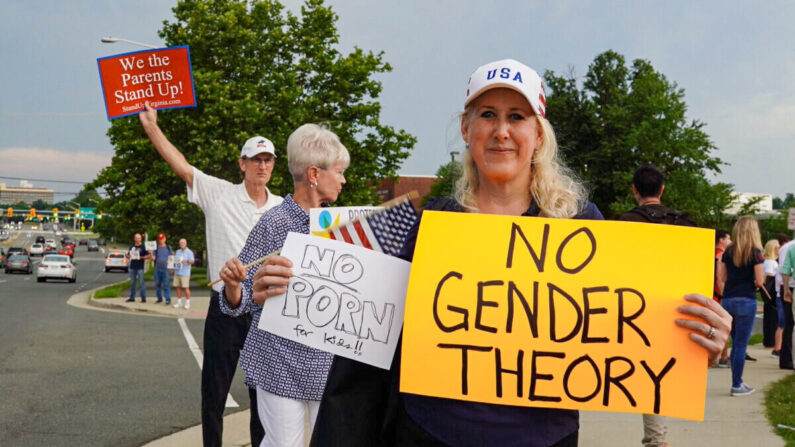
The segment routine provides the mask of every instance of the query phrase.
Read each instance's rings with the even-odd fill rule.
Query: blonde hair
[[[756,219],[751,216],[742,216],[735,224],[732,232],[733,242],[731,246],[732,252],[733,264],[737,267],[744,267],[750,263],[752,254],[754,249],[762,249],[760,229]]]
[[[777,260],[776,252],[775,254],[776,249],[780,247],[780,245],[777,239],[771,239],[765,244],[764,249],[764,258],[768,260]]]
[[[307,169],[313,166],[324,169],[340,162],[346,169],[350,163],[350,156],[348,151],[339,139],[337,135],[325,126],[310,123],[299,126],[288,138],[286,148],[288,160],[288,168],[295,184],[305,181]]]
[[[529,193],[539,208],[541,217],[570,218],[575,216],[581,211],[586,200],[586,190],[570,169],[564,165],[558,153],[558,148],[553,128],[546,118],[537,115],[533,115],[540,127],[543,137],[542,144],[536,148],[532,158],[530,174],[531,178]],[[476,195],[479,187],[478,180],[478,170],[469,150],[465,150],[462,158],[463,173],[456,184],[454,196],[458,203],[467,210],[477,212]],[[469,119],[474,111],[474,100],[465,110],[461,116],[461,120]]]

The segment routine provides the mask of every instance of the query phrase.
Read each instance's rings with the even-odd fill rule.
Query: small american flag
[[[343,241],[394,256],[398,254],[409,231],[417,219],[417,215],[410,201],[410,195],[404,195],[384,205],[384,209],[356,219],[339,226],[327,230],[330,238]]]

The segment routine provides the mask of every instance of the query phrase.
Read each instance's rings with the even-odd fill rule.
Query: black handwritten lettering
[[[550,340],[561,343],[574,338],[579,331],[582,325],[583,315],[578,303],[567,293],[558,287],[551,283],[548,283],[549,297]],[[568,334],[562,338],[558,338],[556,332],[556,315],[555,301],[554,296],[556,293],[564,297],[570,304],[576,312],[577,316],[576,322],[574,326]]]
[[[537,359],[543,357],[549,357],[562,359],[565,358],[565,353],[557,352],[533,351],[531,358],[531,375],[528,400],[533,401],[560,402],[562,399],[558,396],[550,396],[538,395],[536,392],[536,382],[540,380],[550,381],[555,377],[550,374],[542,374],[538,372],[538,368]]]
[[[497,329],[494,327],[483,325],[481,322],[483,307],[498,307],[498,303],[494,301],[487,301],[483,299],[483,289],[486,287],[503,285],[503,281],[487,281],[483,282],[478,282],[477,302],[476,311],[476,316],[474,325],[476,329],[482,330],[486,332],[496,333]]]
[[[624,394],[626,396],[632,407],[636,407],[636,403],[633,397],[629,391],[624,385],[622,381],[631,376],[635,372],[635,367],[631,360],[627,358],[619,356],[609,357],[605,359],[605,368],[604,391],[602,406],[606,407],[609,406],[610,388],[611,384],[619,388]],[[629,367],[625,372],[617,376],[613,376],[612,364],[616,362],[622,362],[628,365]]]
[[[602,314],[606,314],[608,309],[604,307],[592,308],[591,309],[589,296],[591,293],[604,292],[609,291],[609,287],[603,286],[598,287],[583,288],[583,328],[581,341],[584,343],[606,343],[610,340],[606,337],[589,337],[590,319],[590,315]]]
[[[501,349],[495,347],[496,377],[496,391],[497,397],[503,397],[503,383],[502,378],[503,374],[511,374],[516,376],[517,385],[516,388],[516,393],[517,397],[521,398],[523,394],[523,357],[524,351],[520,349],[517,354],[516,367],[518,369],[513,370],[507,369],[502,367]]]
[[[566,370],[563,380],[564,392],[571,400],[578,402],[585,402],[589,401],[597,395],[601,389],[601,376],[597,365],[593,359],[587,355],[585,355],[578,358],[573,362],[569,366]],[[591,365],[596,381],[595,387],[592,393],[582,397],[573,395],[570,389],[569,384],[571,375],[576,367],[582,362],[586,362]]]
[[[340,303],[340,298],[332,289],[326,286],[322,286],[312,294],[307,305],[306,317],[316,328],[324,327],[333,321],[339,313]]]
[[[463,274],[453,271],[449,271],[439,282],[435,292],[433,304],[433,313],[435,322],[440,329],[445,332],[452,332],[461,329],[468,330],[468,318],[469,314],[468,310],[458,307],[450,305],[446,306],[448,310],[463,315],[463,320],[459,323],[452,326],[448,326],[442,323],[439,313],[439,297],[441,293],[442,287],[449,278],[456,278],[460,280],[463,278]]]
[[[651,347],[650,343],[644,332],[632,321],[640,316],[645,311],[645,299],[639,291],[629,288],[619,288],[614,291],[618,296],[618,306],[617,343],[623,343],[623,327],[625,323],[637,332],[642,339],[645,345]],[[624,294],[628,292],[634,294],[640,299],[640,309],[630,316],[624,316]]]
[[[556,256],[556,263],[559,269],[565,273],[574,274],[582,270],[593,258],[596,252],[596,241],[592,232],[586,227],[582,227],[572,233],[563,240],[558,248]],[[588,238],[591,246],[591,250],[588,257],[576,267],[570,268],[565,267],[562,260],[563,252],[565,248],[571,240],[580,233],[585,234]]]
[[[387,343],[391,332],[392,323],[395,311],[395,305],[392,303],[384,303],[380,317],[375,307],[375,303],[371,301],[364,301],[361,329],[358,336],[363,339],[369,339],[383,343]]]
[[[676,358],[670,358],[670,359],[660,372],[659,374],[655,374],[645,361],[640,362],[654,384],[654,408],[653,410],[655,414],[659,414],[661,402],[661,382],[665,375],[669,372],[676,362]]]
[[[362,303],[353,295],[343,291],[340,295],[341,301],[340,311],[334,328],[339,331],[344,332],[350,335],[359,335],[359,328],[355,314],[360,313],[362,309]]]
[[[437,346],[442,349],[460,349],[462,357],[461,370],[461,391],[463,395],[468,395],[468,351],[483,352],[489,352],[494,348],[492,347],[456,344],[447,344],[439,343]]]
[[[539,273],[543,273],[549,235],[550,225],[545,223],[542,239],[540,254],[537,254],[525,236],[518,224],[512,223],[511,233],[506,263],[506,268],[512,268],[514,253],[514,249],[516,242],[516,236],[518,233],[532,257],[537,269]]]
[[[512,281],[509,281],[508,286],[508,306],[506,322],[506,333],[512,333],[513,326],[514,304],[514,296],[517,296],[523,306],[532,335],[536,339],[538,336],[538,331],[537,322],[538,316],[537,312],[538,306],[538,287],[539,285],[537,281],[533,281],[533,305],[531,310],[524,296]]]

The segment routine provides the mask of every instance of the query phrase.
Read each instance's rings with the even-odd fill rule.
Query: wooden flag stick
[[[412,190],[412,191],[392,199],[378,206],[385,209],[389,209],[402,203],[419,197],[417,190]],[[280,249],[249,263],[244,267],[247,269],[267,261],[271,256],[280,254]],[[341,226],[346,225],[351,222],[347,222],[336,226],[335,227],[329,228],[325,231],[329,232]],[[210,287],[222,281],[220,278],[211,282],[206,286]]]

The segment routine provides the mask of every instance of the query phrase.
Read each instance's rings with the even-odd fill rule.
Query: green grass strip
[[[772,385],[767,391],[765,397],[766,416],[768,420],[774,428],[776,434],[782,437],[786,442],[786,447],[795,447],[795,414],[795,374],[790,374]],[[778,428],[779,424],[792,428]]]

